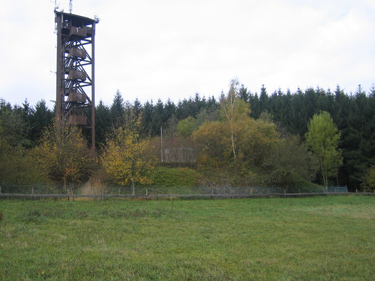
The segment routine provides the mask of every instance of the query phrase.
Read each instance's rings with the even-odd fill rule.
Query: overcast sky
[[[280,88],[284,91],[319,87],[334,90],[339,85],[346,93],[355,92],[360,84],[366,92],[375,84],[375,0],[168,0],[73,0],[73,13],[92,18],[96,15],[100,18],[96,34],[96,99],[110,105],[118,89],[126,100],[133,102],[137,97],[141,102],[172,99],[175,103],[198,93],[202,96],[219,96],[222,90],[227,93],[231,79],[236,78],[252,92],[259,92],[263,83],[269,94]],[[11,0],[2,2],[0,10],[0,97],[13,104],[21,104],[26,98],[33,106],[43,98],[52,109],[51,100],[55,100],[56,38],[54,31],[54,0]],[[59,0],[59,9],[69,13],[69,0]]]

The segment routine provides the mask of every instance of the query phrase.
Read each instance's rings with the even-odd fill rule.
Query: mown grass
[[[323,197],[288,199],[261,199],[146,201],[102,201],[78,202],[1,200],[0,205],[4,217],[0,225],[0,280],[375,280],[375,197],[348,196],[344,197]]]

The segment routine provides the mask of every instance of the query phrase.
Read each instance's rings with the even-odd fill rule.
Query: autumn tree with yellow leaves
[[[241,132],[243,129],[244,124],[249,118],[250,110],[248,106],[244,101],[239,98],[239,92],[238,90],[239,82],[235,79],[231,81],[231,85],[227,96],[222,93],[220,101],[220,109],[221,116],[224,122],[229,126],[230,132],[231,148],[234,162],[236,162],[238,157],[238,153],[237,148]]]
[[[147,140],[140,138],[141,118],[142,117],[132,112],[127,117],[123,125],[114,130],[110,137],[108,137],[106,142],[107,144],[101,157],[102,165],[109,176],[113,178],[115,182],[121,185],[125,185],[131,182],[132,190],[132,195],[135,195],[135,184],[150,184],[152,181],[149,173],[153,168],[151,159],[148,157],[147,152],[148,144]]]
[[[239,84],[237,80],[232,80],[230,88],[227,94],[222,94],[220,101],[220,120],[207,122],[203,123],[197,130],[193,132],[193,139],[198,148],[198,157],[197,162],[200,169],[206,170],[212,168],[216,169],[229,168],[233,174],[245,177],[253,176],[252,168],[261,167],[272,148],[277,142],[279,135],[276,130],[276,126],[271,122],[260,120],[256,120],[250,117],[250,113],[249,104],[240,98],[238,87]]]
[[[86,141],[81,131],[78,127],[62,123],[57,126],[55,125],[51,126],[45,131],[43,136],[39,145],[33,149],[33,155],[37,165],[41,167],[45,170],[52,181],[59,182],[80,182],[88,180],[94,169],[95,165],[94,157],[91,154]]]

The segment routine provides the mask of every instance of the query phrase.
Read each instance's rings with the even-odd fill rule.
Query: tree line
[[[127,176],[111,173],[125,168],[121,166],[115,167],[113,163],[129,162],[128,151],[140,152],[138,159],[128,170],[140,166],[149,179],[151,166],[160,167],[161,133],[164,141],[164,149],[188,149],[196,154],[194,164],[189,166],[200,173],[199,183],[236,185],[234,184],[289,186],[305,185],[310,182],[323,185],[348,185],[350,190],[374,189],[375,170],[375,88],[365,93],[360,86],[355,94],[348,94],[338,87],[335,91],[309,88],[304,91],[298,89],[295,93],[278,91],[269,94],[263,85],[259,93],[253,93],[234,79],[227,93],[222,93],[218,99],[201,97],[198,93],[193,97],[180,101],[176,104],[171,101],[148,101],[142,105],[137,99],[133,102],[126,101],[118,90],[111,105],[107,106],[101,100],[96,107],[96,140],[97,160],[91,157],[87,146],[90,136],[76,128],[64,127],[58,135],[54,125],[54,110],[49,109],[44,101],[40,101],[33,108],[26,100],[20,107],[0,100],[0,174],[2,181],[24,183],[35,181],[85,181],[94,175],[106,174],[106,179],[123,184],[139,182],[146,185],[148,181],[140,174],[132,179],[131,172]],[[318,142],[323,140],[315,139],[319,134],[331,139],[332,147],[320,152]],[[123,159],[114,159],[119,148],[124,148],[126,141],[133,144],[133,150],[129,148],[121,152]]]

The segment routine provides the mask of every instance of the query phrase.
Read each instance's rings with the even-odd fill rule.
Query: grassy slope
[[[40,279],[61,280],[123,280],[131,279],[142,280],[158,279],[165,280],[211,280],[360,280],[375,279],[375,197],[327,197],[288,199],[207,200],[185,201],[115,201],[93,202],[25,201],[0,201],[0,208],[4,216],[0,226],[0,280],[36,280]]]

